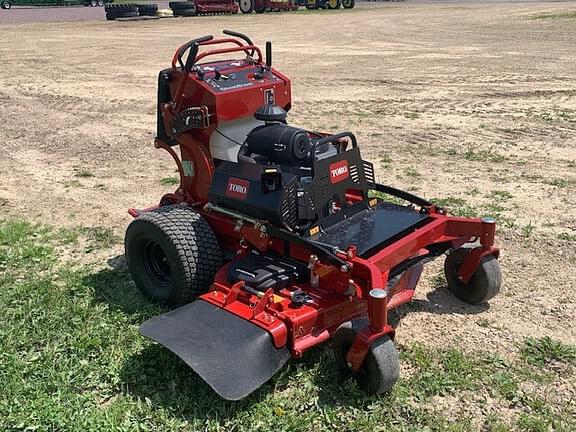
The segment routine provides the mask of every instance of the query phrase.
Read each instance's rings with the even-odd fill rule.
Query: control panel
[[[278,82],[282,80],[271,71],[258,66],[248,66],[243,62],[230,62],[232,63],[219,64],[199,65],[197,70],[198,76],[202,79],[216,91],[221,92],[254,86],[260,84],[266,84]]]

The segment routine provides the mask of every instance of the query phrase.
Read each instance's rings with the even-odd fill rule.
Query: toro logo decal
[[[330,176],[330,182],[333,184],[340,182],[348,178],[349,174],[348,162],[349,161],[345,160],[334,163],[329,166]]]
[[[246,180],[232,177],[229,178],[225,193],[225,195],[232,198],[244,200],[247,196],[249,189],[249,182]]]

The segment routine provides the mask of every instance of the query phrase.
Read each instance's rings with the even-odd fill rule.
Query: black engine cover
[[[264,125],[254,129],[248,135],[246,141],[247,146],[250,153],[261,155],[266,157],[270,162],[289,165],[299,165],[308,157],[311,147],[311,141],[306,131],[280,123],[273,123]]]
[[[294,174],[282,172],[274,166],[265,166],[243,162],[237,163],[223,161],[218,165],[213,176],[209,194],[209,198],[212,203],[234,210],[256,219],[268,221],[272,224],[294,226],[298,223],[297,189],[298,185],[297,178]],[[271,190],[268,179],[272,177],[277,181],[276,187]]]

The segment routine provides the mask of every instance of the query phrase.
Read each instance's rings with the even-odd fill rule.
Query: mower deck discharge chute
[[[246,396],[272,377],[290,357],[299,358],[309,349],[332,338],[336,361],[344,374],[353,376],[364,390],[373,394],[389,391],[399,376],[398,356],[393,342],[395,329],[388,323],[387,311],[411,300],[425,263],[444,254],[447,286],[461,300],[474,304],[485,302],[498,293],[502,282],[494,244],[495,220],[452,217],[427,200],[376,182],[372,164],[362,159],[355,135],[348,131],[330,135],[289,126],[285,120],[291,107],[290,80],[272,67],[271,43],[266,43],[266,55],[243,34],[225,30],[226,38],[207,36],[189,41],[176,51],[170,68],[159,72],[157,146],[169,152],[178,167],[181,183],[177,190],[162,197],[158,206],[144,210],[129,210],[135,219],[127,229],[125,243],[128,266],[138,288],[150,299],[181,307],[142,323],[141,333],[171,350],[189,365],[221,396],[232,401]],[[205,61],[209,56],[240,53],[240,59]],[[173,150],[179,145],[180,156]]]

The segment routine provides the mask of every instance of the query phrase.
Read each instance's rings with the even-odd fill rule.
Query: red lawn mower
[[[398,356],[393,342],[395,330],[388,322],[388,311],[411,300],[425,263],[446,254],[445,271],[449,289],[460,299],[471,304],[483,303],[497,294],[502,283],[497,250],[494,246],[495,220],[452,217],[428,200],[376,182],[372,163],[362,160],[356,137],[349,131],[332,134],[310,131],[288,125],[285,118],[291,107],[290,79],[272,67],[271,42],[266,42],[266,58],[246,35],[225,30],[225,37],[206,36],[189,41],[176,51],[170,68],[160,72],[158,82],[158,110],[156,147],[168,150],[178,167],[181,183],[179,189],[162,197],[158,207],[129,211],[135,218],[126,230],[125,247],[128,266],[135,283],[145,296],[165,304],[182,306],[142,323],[140,332],[174,352],[225,399],[236,400],[245,397],[273,376],[291,357],[300,358],[304,352],[332,338],[336,361],[344,373],[357,379],[361,388],[372,394],[387,392],[399,378]],[[208,61],[214,55],[239,58]],[[401,199],[406,205],[395,204],[389,198]]]

